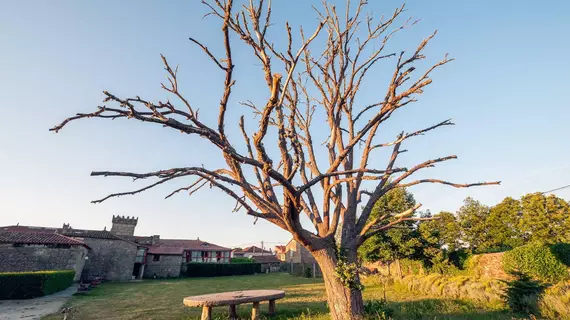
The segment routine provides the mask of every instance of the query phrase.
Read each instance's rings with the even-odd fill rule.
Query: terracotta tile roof
[[[281,262],[276,256],[272,255],[265,255],[261,256],[252,256],[251,259],[252,259],[256,262],[261,263],[279,263]]]
[[[249,246],[251,247],[247,247],[241,250],[233,250],[233,252],[242,253],[265,253],[269,255],[273,254],[272,253],[271,251],[264,250],[258,247],[254,246]]]
[[[88,238],[104,239],[115,240],[121,240],[126,241],[126,240],[108,231],[104,230],[94,230],[72,229],[59,229],[58,233],[71,237]]]
[[[69,237],[54,233],[44,233],[40,232],[36,233],[32,232],[24,232],[10,231],[0,230],[0,243],[23,244],[57,244],[76,245],[80,245],[89,248],[84,242]]]
[[[161,246],[150,246],[148,249],[148,253],[150,254],[171,255],[180,255],[184,252],[184,248],[182,247]]]
[[[200,240],[171,239],[159,239],[156,246],[165,247],[180,247],[186,250],[207,251],[230,251],[230,249]]]
[[[59,229],[55,228],[45,227],[25,226],[21,226],[17,225],[15,226],[8,226],[0,227],[0,230],[5,231],[25,232],[32,233],[54,233]]]
[[[118,236],[114,234],[109,231],[103,230],[93,230],[79,229],[69,228],[69,229],[45,227],[23,226],[12,226],[0,227],[0,231],[13,231],[27,233],[36,233],[51,234],[56,233],[64,235],[69,237],[88,238],[106,239],[115,240],[121,240],[129,242],[133,242]]]

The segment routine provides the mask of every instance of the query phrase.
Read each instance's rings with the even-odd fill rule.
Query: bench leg
[[[269,315],[274,315],[276,311],[276,301],[274,300],[269,300],[269,306],[268,311]]]
[[[229,319],[232,320],[236,320],[238,319],[236,309],[236,305],[230,305],[229,308]]]
[[[212,320],[212,307],[210,306],[203,306],[202,314],[201,319],[202,320]]]
[[[252,315],[251,320],[259,320],[260,312],[260,303],[258,302],[254,302],[253,305],[252,311]]]

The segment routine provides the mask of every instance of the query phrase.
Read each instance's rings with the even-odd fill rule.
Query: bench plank
[[[281,290],[245,290],[243,291],[239,291],[218,293],[187,297],[183,299],[184,304],[189,307],[200,307],[207,306],[211,307],[218,306],[225,306],[274,300],[283,298],[285,296],[285,292]]]

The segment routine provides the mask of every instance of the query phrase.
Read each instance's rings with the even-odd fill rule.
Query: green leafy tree
[[[520,201],[507,196],[501,203],[500,203],[491,208],[488,216],[486,222],[487,237],[485,239],[480,248],[482,251],[501,250],[508,250],[520,246],[524,244],[523,234],[520,230],[520,223],[522,210]]]
[[[378,261],[391,262],[399,259],[408,258],[418,258],[422,256],[423,242],[417,229],[415,222],[409,221],[399,225],[398,228],[392,228],[385,232],[379,233],[365,241],[359,250],[360,257],[367,261]],[[398,188],[390,191],[376,202],[373,208],[370,219],[371,220],[384,216],[390,216],[407,210],[414,207],[416,202],[412,194],[403,188]],[[385,223],[389,223],[390,219],[385,219]]]
[[[457,213],[458,222],[461,229],[461,240],[469,245],[469,246],[473,252],[480,252],[486,242],[488,242],[488,229],[486,224],[486,220],[489,214],[489,207],[486,206],[477,201],[469,197],[464,200],[464,204]]]
[[[461,229],[456,217],[453,213],[447,212],[441,212],[435,216],[438,219],[424,222],[419,225],[419,230],[422,237],[427,242],[433,246],[445,249],[448,251],[454,251],[462,245],[459,237],[461,233]]]
[[[536,241],[550,243],[570,241],[570,207],[566,201],[553,195],[546,196],[541,193],[526,194],[521,199],[521,215],[519,225],[524,242],[534,242]]]

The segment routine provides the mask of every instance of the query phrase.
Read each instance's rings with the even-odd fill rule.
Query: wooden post
[[[269,306],[268,311],[269,315],[274,315],[276,311],[276,301],[274,300],[269,300]]]
[[[229,308],[229,319],[232,320],[236,320],[238,319],[236,309],[236,305],[230,305]]]
[[[316,278],[316,264],[317,263],[313,262],[312,267],[312,272],[313,274],[312,273],[313,278]]]
[[[201,320],[212,320],[212,307],[210,306],[203,306],[202,317],[201,315]]]
[[[251,320],[259,320],[260,312],[260,303],[258,302],[254,302],[253,305],[252,311],[252,315]]]

